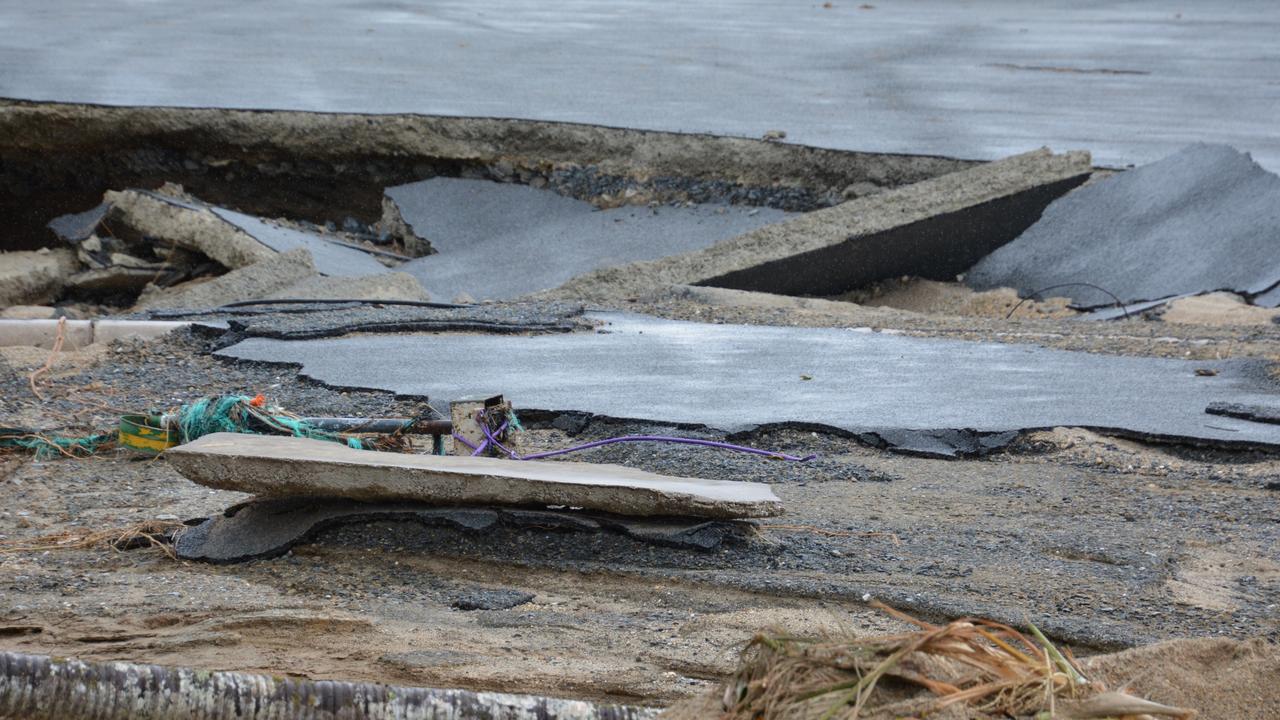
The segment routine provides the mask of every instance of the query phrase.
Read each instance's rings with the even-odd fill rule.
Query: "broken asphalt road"
[[[301,373],[329,386],[374,388],[443,401],[499,388],[518,408],[586,412],[612,417],[704,425],[730,431],[775,424],[819,425],[854,432],[875,432],[888,442],[897,436],[910,450],[914,431],[965,429],[989,432],[1068,426],[1093,428],[1147,438],[1280,448],[1280,427],[1204,414],[1212,401],[1259,405],[1274,404],[1278,393],[1260,361],[1195,362],[1068,352],[1037,347],[912,338],[867,331],[708,324],[669,321],[624,314],[588,315],[603,324],[597,332],[515,337],[481,334],[387,335],[292,341],[252,338],[219,352],[227,358],[302,365]],[[1201,367],[1217,371],[1211,376],[1196,375]]]
[[[1113,304],[1116,298],[1127,304],[1226,289],[1252,298],[1280,284],[1280,260],[1275,247],[1280,234],[1280,177],[1259,167],[1248,155],[1226,146],[1197,144],[1152,164],[1104,178],[1055,200],[1026,232],[981,260],[966,275],[966,284],[979,290],[1013,286],[1024,296],[1058,285],[1052,294],[1071,298],[1076,307],[1089,308]],[[1269,308],[1280,304],[1280,292],[1254,301]],[[1106,291],[1073,283],[1088,283]]]
[[[701,250],[597,270],[577,277],[554,292],[560,297],[627,297],[666,284],[693,284],[795,295],[837,295],[880,280],[910,275],[948,281],[994,250],[1017,237],[1037,220],[1047,204],[1088,179],[1091,170],[1088,152],[1055,153],[1041,149],[796,216],[751,231]]]
[[[61,0],[52,7],[12,3],[0,16],[7,40],[0,49],[0,98],[104,104],[452,115],[565,121],[622,127],[759,137],[769,130],[785,130],[787,141],[820,147],[991,159],[1045,145],[1090,147],[1103,166],[1151,161],[1195,140],[1226,142],[1252,151],[1267,168],[1280,169],[1280,139],[1274,131],[1280,58],[1264,51],[1280,33],[1274,2],[1252,0],[1181,11],[1157,0],[1086,4],[1061,0],[1033,4],[996,0],[959,4],[721,2],[609,0],[548,7],[515,0],[494,0],[480,6],[455,0],[418,6],[359,1],[269,5],[239,1],[214,5],[193,0],[132,4],[126,17],[114,3]]]
[[[448,178],[436,178],[388,189],[387,195],[408,227],[437,252],[404,265],[401,270],[414,274],[435,297],[449,300],[464,294],[478,300],[510,298],[556,287],[575,276],[605,267],[699,250],[788,216],[776,209],[726,205],[686,207],[624,207],[600,211],[587,202],[530,186]]]

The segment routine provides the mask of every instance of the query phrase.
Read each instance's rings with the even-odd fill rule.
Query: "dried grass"
[[[1163,706],[1116,692],[1107,693],[1098,684],[1089,682],[1076,664],[1033,628],[1034,641],[1010,626],[986,620],[968,618],[934,626],[878,603],[877,608],[900,620],[918,627],[918,631],[866,638],[801,638],[778,633],[759,633],[744,650],[740,668],[727,685],[724,698],[725,717],[732,720],[853,720],[867,713],[897,717],[922,716],[962,706],[966,714],[998,717],[1091,718],[1145,714],[1190,718],[1194,711]]]
[[[23,538],[0,541],[0,554],[13,554],[62,550],[79,550],[101,548],[109,548],[119,551],[144,547],[159,548],[172,559],[176,559],[172,546],[172,539],[175,533],[186,526],[182,522],[149,520],[123,527],[98,530],[78,529],[31,538]]]

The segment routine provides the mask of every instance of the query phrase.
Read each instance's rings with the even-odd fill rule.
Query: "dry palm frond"
[[[153,547],[161,549],[171,558],[175,558],[171,545],[175,533],[186,526],[182,523],[171,521],[144,521],[121,528],[112,528],[94,531],[81,529],[31,538],[23,538],[0,541],[0,554],[38,552],[57,550],[89,549],[107,547],[117,550],[124,550],[142,547]]]
[[[970,710],[996,716],[1032,716],[1046,711],[1055,717],[1059,706],[1096,709],[1081,700],[1099,696],[1102,688],[1087,681],[1077,665],[1033,628],[1034,641],[1006,624],[969,618],[934,626],[878,603],[877,607],[896,618],[918,627],[918,631],[867,638],[804,638],[768,633],[758,634],[745,649],[740,669],[727,686],[724,704],[729,718],[747,720],[782,718],[809,720],[853,720],[868,710],[906,701],[924,690],[933,696],[918,712],[929,713],[962,703]],[[1147,714],[1164,706],[1137,701]],[[1173,714],[1190,712],[1176,708],[1166,708]]]

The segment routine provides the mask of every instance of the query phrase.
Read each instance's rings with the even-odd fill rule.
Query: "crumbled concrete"
[[[108,191],[105,198],[111,207],[106,219],[118,231],[128,228],[140,235],[153,238],[160,242],[170,242],[201,253],[230,269],[238,269],[273,257],[276,253],[242,230],[215,215],[210,208],[202,208],[186,202],[141,190]]]
[[[449,299],[463,293],[479,299],[503,299],[555,288],[576,275],[637,260],[649,260],[700,249],[788,217],[780,210],[741,206],[647,207],[627,206],[599,211],[590,203],[530,186],[448,178],[434,179],[388,189],[387,196],[398,206],[399,214],[413,237],[419,238],[418,249],[428,245],[435,253],[406,264],[403,269],[416,275],[434,292]]]
[[[317,299],[409,300],[414,301],[430,301],[430,295],[415,276],[402,272],[389,272],[381,274],[350,277],[331,277],[315,276],[307,278],[266,296],[268,298]]]
[[[1109,292],[1085,286],[1067,286],[1053,292],[1071,298],[1075,307],[1088,308],[1114,304],[1113,295],[1125,304],[1228,289],[1247,296],[1259,295],[1280,283],[1280,261],[1275,250],[1280,219],[1280,177],[1259,167],[1248,155],[1225,145],[1195,144],[1155,163],[1114,175],[1056,200],[1045,211],[1042,218],[1014,241],[977,263],[965,278],[974,289],[1014,287],[1023,295],[1063,283],[1091,283]],[[1270,302],[1254,300],[1260,304],[1280,305],[1280,295]]]
[[[558,296],[601,298],[632,297],[652,287],[669,284],[695,284],[797,295],[836,295],[885,278],[909,275],[949,281],[991,251],[1012,240],[1039,218],[1041,212],[1051,201],[1086,180],[1091,169],[1086,151],[1055,155],[1043,149],[812,212],[761,228],[697,252],[596,271],[572,280],[554,292]]]
[[[305,249],[311,253],[316,270],[324,275],[345,276],[382,273],[386,268],[368,253],[331,242],[319,236],[224,208],[209,206],[192,200],[140,190],[107,192],[106,199],[111,206],[107,222],[119,221],[111,227],[126,229],[132,234],[153,239],[157,244],[170,243],[199,252],[230,269],[240,269],[290,250]]]
[[[43,250],[0,253],[0,307],[23,304],[28,305],[42,304],[55,300],[63,289],[69,276],[77,270],[78,264],[74,252],[68,249]]]
[[[151,288],[140,297],[137,304],[138,308],[213,308],[237,301],[263,298],[314,276],[316,269],[309,252],[303,248],[277,255],[273,253],[267,258],[252,265],[243,267],[211,280],[186,284],[165,290]]]
[[[663,476],[618,466],[577,463],[522,461],[489,458],[399,454],[356,450],[337,443],[300,438],[216,433],[166,451],[165,457],[181,474],[202,485],[275,497],[323,496],[372,501],[406,500],[450,504],[500,504],[518,506],[568,506],[627,515],[666,515],[727,518],[772,516],[782,512],[781,502],[765,484]]]
[[[70,293],[101,296],[134,296],[150,283],[156,279],[159,273],[153,269],[144,269],[125,266],[112,266],[100,268],[94,268],[77,273],[67,278],[66,289]]]
[[[414,257],[421,257],[429,255],[434,251],[429,240],[418,235],[404,218],[398,204],[388,196],[383,196],[382,201],[382,215],[377,225],[378,231],[387,237],[398,240],[408,254]]]

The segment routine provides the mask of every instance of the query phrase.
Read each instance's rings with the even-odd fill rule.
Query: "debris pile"
[[[114,656],[162,651],[161,632],[183,653],[215,647],[221,667],[295,666],[310,676],[385,677],[393,658],[420,652],[428,674],[473,688],[525,681],[537,690],[671,701],[720,683],[703,715],[746,720],[793,718],[1190,716],[1179,696],[1109,691],[1127,685],[1062,651],[1024,617],[1043,616],[1045,632],[1085,653],[1193,631],[1241,636],[1272,609],[1280,571],[1256,549],[1275,545],[1267,512],[1280,438],[1275,321],[1280,315],[1280,180],[1231,148],[1199,145],[1132,172],[1095,171],[1089,152],[1037,150],[983,164],[926,159],[918,183],[814,169],[815,190],[776,172],[737,178],[716,164],[681,177],[595,176],[593,170],[501,160],[502,143],[454,158],[447,147],[408,152],[378,168],[343,209],[380,222],[336,227],[254,216],[310,210],[244,203],[253,184],[223,193],[219,178],[176,175],[217,205],[149,180],[104,181],[77,196],[100,206],[51,220],[57,248],[0,255],[1,346],[0,383],[22,396],[0,423],[0,477],[19,514],[0,508],[0,562],[35,560],[0,591],[30,591],[37,599],[5,616],[0,637],[45,654],[107,641]],[[450,692],[374,686],[122,664],[113,668],[0,652],[0,707],[67,692],[93,703],[136,685],[133,706],[240,706],[248,698],[289,712],[300,698],[334,715],[354,696],[391,713],[486,708],[505,717],[569,707],[560,701]],[[198,613],[265,614],[264,610],[312,611],[319,620],[291,624],[277,654],[252,632],[204,638],[181,625]],[[338,602],[371,628],[338,640],[359,650],[310,665],[294,660],[310,639],[341,633]],[[908,632],[864,636],[812,634],[817,607]],[[113,579],[74,565],[96,551],[161,547]],[[180,579],[146,562],[234,563],[285,558],[212,573],[187,564]],[[243,390],[254,387],[335,417],[302,417]],[[136,612],[101,613],[98,599],[137,588]],[[750,616],[749,602],[781,596],[791,618]],[[1079,323],[1156,311],[1170,326]],[[649,717],[648,709],[582,705],[583,717]],[[591,624],[581,657],[555,667],[584,620]],[[925,615],[960,619],[934,625],[868,601],[876,596]],[[96,354],[64,373],[54,363],[91,344]],[[757,628],[800,618],[804,632],[760,632],[738,653]],[[580,174],[580,194],[546,182],[558,173]],[[1227,573],[1200,567],[1237,555],[1249,560]],[[592,584],[607,578],[640,599],[609,595]],[[1207,318],[1248,329],[1175,327]],[[189,330],[149,345],[115,340]],[[149,318],[67,319],[77,314],[133,313]],[[776,199],[819,191],[824,202],[782,203]],[[642,189],[697,187],[706,192],[677,196]],[[594,662],[587,680],[552,684]],[[466,647],[487,632],[502,645]],[[157,462],[129,464],[121,448]],[[337,179],[311,204],[346,188]],[[777,439],[787,453],[750,447]]]
[[[203,203],[185,194],[180,186],[167,185],[158,191],[132,189],[108,192],[103,203],[92,210],[56,218],[48,225],[65,247],[33,252],[5,253],[0,272],[0,305],[43,305],[51,303],[86,303],[96,307],[142,310],[169,308],[207,309],[234,302],[261,299],[365,299],[428,301],[429,294],[413,276],[393,269],[409,257],[374,244],[378,237],[370,233],[351,233],[278,221],[269,221]]]

